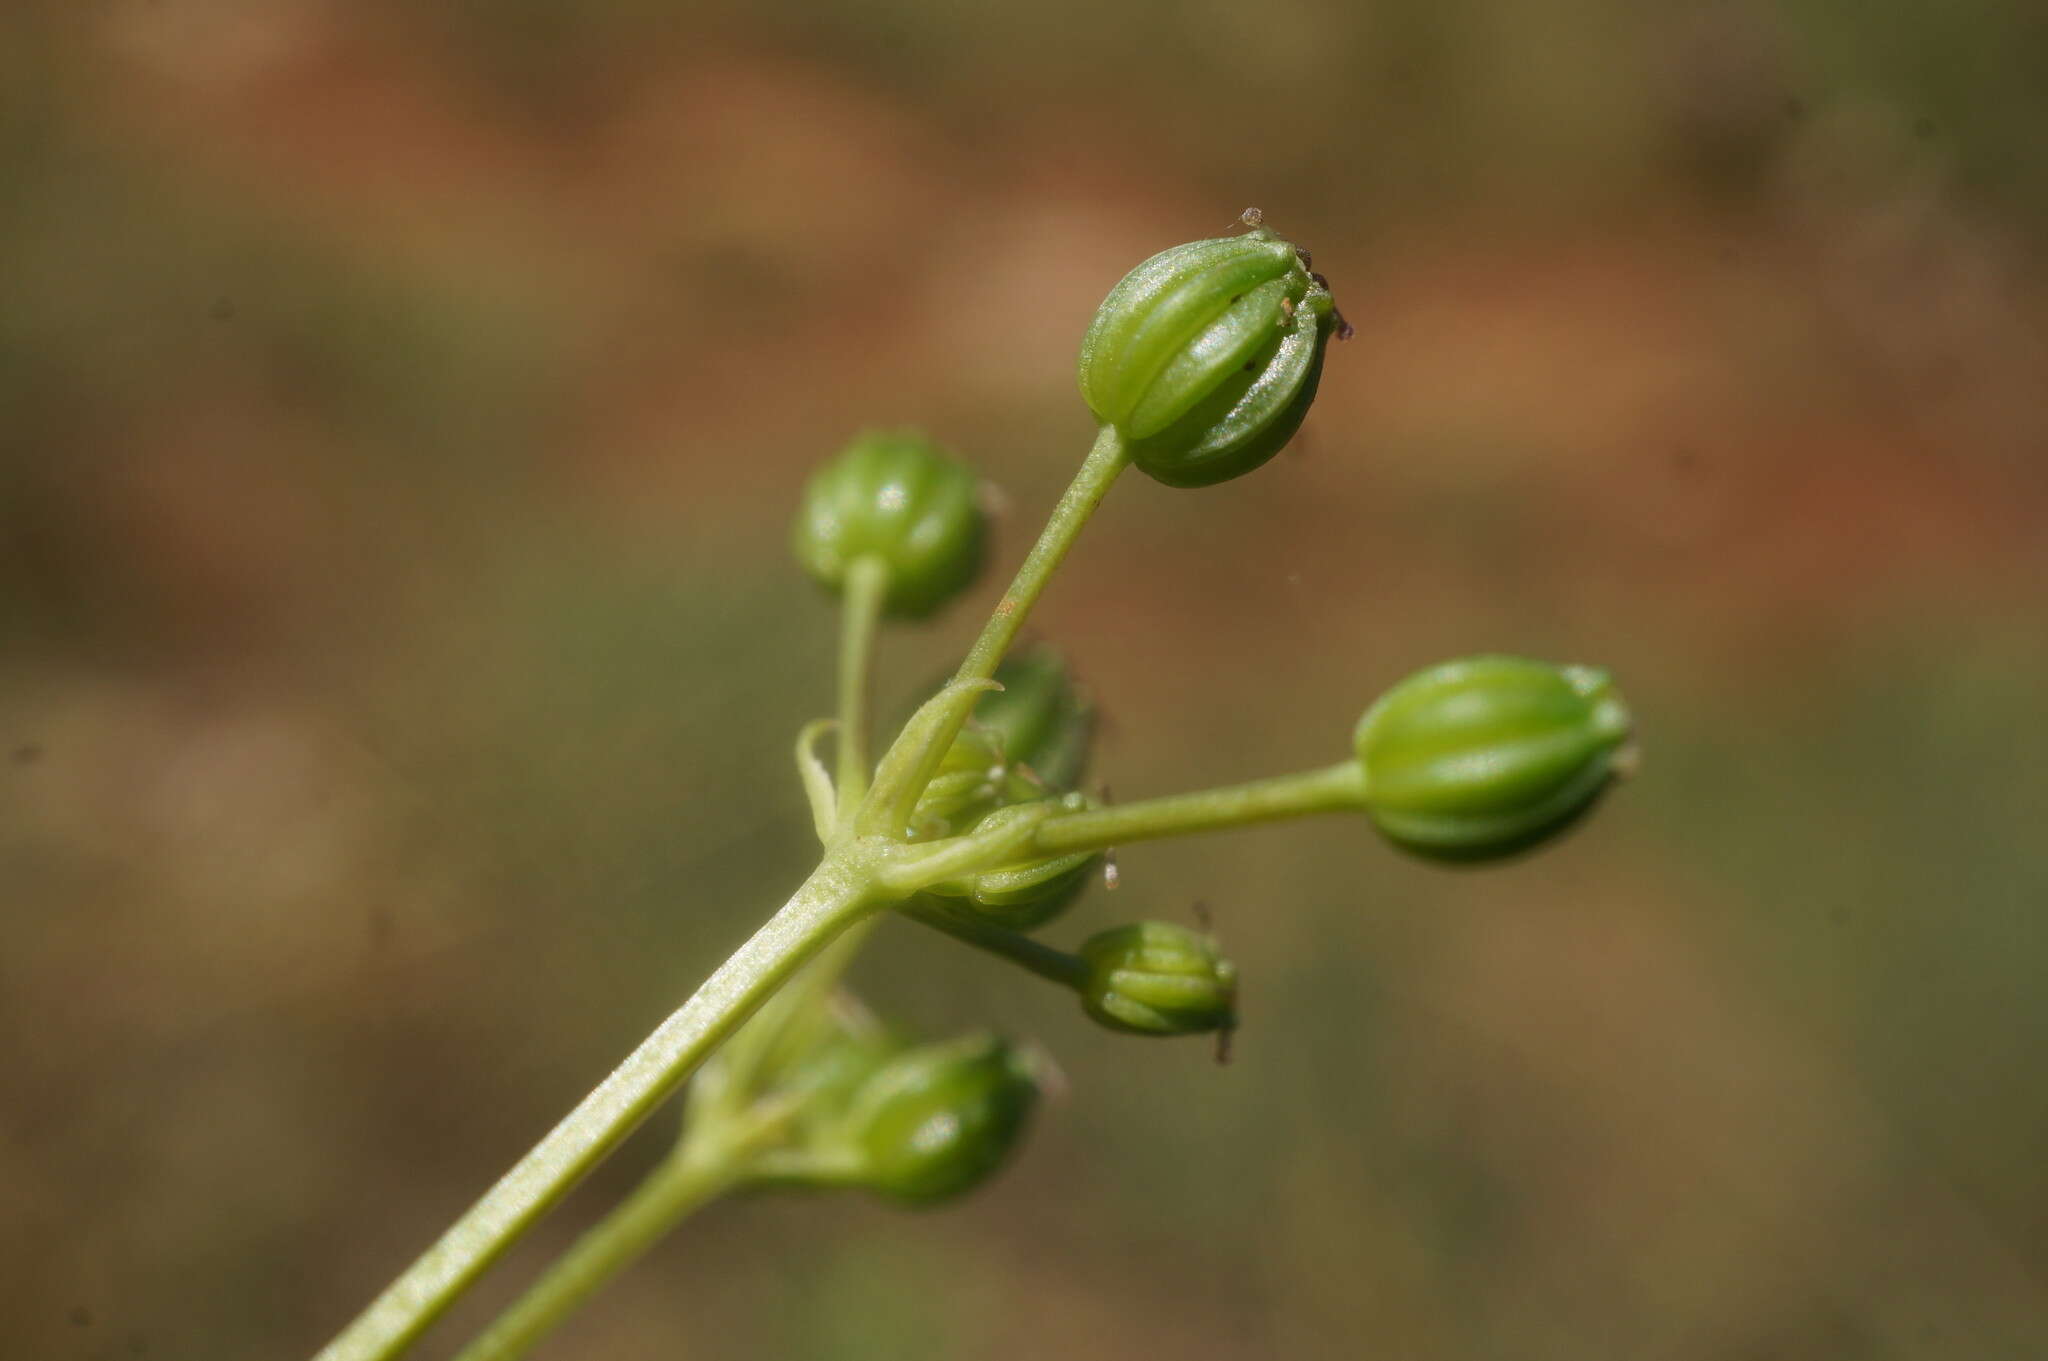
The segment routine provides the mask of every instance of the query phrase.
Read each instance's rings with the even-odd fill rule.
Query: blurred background
[[[1111,716],[1099,772],[1126,799],[1334,761],[1369,698],[1411,669],[1454,653],[1503,649],[1613,667],[1641,721],[1642,774],[1562,848],[1510,867],[1453,873],[1409,863],[1341,819],[1141,848],[1051,938],[1208,907],[1248,982],[1236,1060],[1097,1031],[1062,994],[902,924],[884,929],[857,976],[876,1007],[936,1033],[989,1024],[1046,1043],[1069,1080],[1009,1173],[970,1203],[914,1216],[851,1197],[726,1203],[685,1228],[542,1355],[734,1358],[2012,1358],[2048,1356],[2048,627],[2047,9],[2013,0],[1124,3],[546,0],[30,0],[0,17],[0,903],[0,1353],[21,1358],[277,1358],[311,1354],[780,902],[811,862],[789,737],[828,705],[834,615],[784,552],[804,472],[864,425],[919,425],[984,468],[1010,502],[992,579],[936,625],[890,635],[881,688],[893,707],[954,659],[1091,439],[1071,365],[1093,305],[1130,265],[1259,207],[1326,270],[1359,337],[1335,351],[1305,434],[1259,474],[1203,493],[1119,485],[1040,612]],[[552,1218],[421,1351],[443,1355],[625,1187],[669,1134],[661,1121]]]

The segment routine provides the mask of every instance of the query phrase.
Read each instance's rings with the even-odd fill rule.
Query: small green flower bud
[[[981,563],[985,525],[973,473],[914,433],[866,432],[811,477],[792,531],[792,548],[799,562],[823,585],[838,591],[854,561],[871,556],[882,560],[888,571],[884,608],[892,614],[916,617],[932,612],[970,584]]]
[[[1605,670],[1583,666],[1560,666],[1509,656],[1480,656],[1438,664],[1409,677],[1382,696],[1364,715],[1355,731],[1355,749],[1366,776],[1366,806],[1377,825],[1396,844],[1422,855],[1451,860],[1486,860],[1525,849],[1562,829],[1588,809],[1614,776],[1632,719]]]
[[[1032,1065],[1023,1051],[989,1035],[971,1035],[957,1040],[912,1048],[879,1067],[856,1095],[847,1112],[844,1131],[856,1153],[857,1169],[850,1179],[877,1192],[911,1203],[932,1203],[972,1189],[1000,1167],[1018,1141],[1039,1093]]]
[[[1228,1030],[1235,1027],[1236,970],[1205,935],[1165,922],[1141,922],[1107,930],[1088,939],[1078,952],[1089,968],[1086,981],[1079,991],[1084,1010],[1104,1027],[1132,1033],[1165,1036]]]
[[[1324,280],[1309,270],[1306,254],[1261,225],[1241,235],[1193,242],[1155,255],[1132,271],[1107,295],[1083,341],[1079,366],[1080,388],[1092,412],[1124,436],[1135,464],[1161,483],[1177,487],[1203,487],[1250,472],[1272,457],[1296,433],[1314,396],[1328,339],[1348,334]]]
[[[1067,909],[1085,886],[1100,856],[1098,852],[1084,851],[1046,857],[979,872],[967,878],[934,885],[928,892],[952,900],[947,908],[1013,931],[1028,932],[1048,924]],[[1015,804],[991,811],[975,828],[976,833],[997,831],[1004,823],[1032,814],[1033,804]],[[1093,800],[1078,792],[1070,792],[1057,800],[1063,811],[1076,812],[1095,806]]]

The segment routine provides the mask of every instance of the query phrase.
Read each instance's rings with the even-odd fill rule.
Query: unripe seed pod
[[[1586,666],[1560,666],[1511,656],[1477,656],[1432,666],[1400,682],[1369,709],[1357,727],[1353,744],[1365,775],[1367,809],[1378,826],[1395,844],[1421,855],[1450,860],[1488,860],[1528,848],[1561,830],[1589,808],[1616,774],[1632,719],[1606,671]]]
[[[828,1015],[802,1032],[792,1053],[771,1052],[755,1079],[761,1088],[799,1099],[798,1125],[813,1128],[836,1121],[879,1068],[909,1046],[906,1040],[862,1010],[847,1016]]]
[[[972,720],[994,738],[1009,765],[1028,768],[1048,790],[1070,789],[1084,774],[1095,725],[1094,704],[1073,679],[1064,659],[1055,648],[1041,643],[1014,654],[1000,664],[994,676],[1003,688],[980,697]]]
[[[1309,271],[1305,254],[1262,225],[1241,235],[1194,242],[1155,255],[1125,277],[1102,303],[1083,341],[1078,372],[1082,393],[1097,419],[1121,433],[1137,466],[1168,486],[1199,488],[1242,475],[1269,460],[1297,431],[1313,399],[1327,342],[1333,334],[1347,334],[1324,280]]]
[[[1003,661],[994,677],[1004,688],[982,695],[973,717],[957,736],[915,806],[908,834],[920,840],[967,831],[995,809],[1038,799],[1071,786],[1084,772],[1095,724],[1093,705],[1070,677],[1057,651],[1041,644]]]
[[[1045,925],[1061,915],[1084,888],[1100,856],[1098,852],[1086,851],[1051,856],[980,872],[965,879],[931,886],[930,893],[952,900],[948,908],[1012,931],[1029,932]],[[993,810],[975,827],[977,832],[994,831],[1004,822],[1032,814],[1030,804],[1018,804]],[[1071,792],[1058,799],[1062,810],[1074,813],[1094,806],[1093,801],[1080,792]]]
[[[990,1035],[971,1035],[953,1041],[916,1047],[896,1056],[876,1070],[855,1097],[847,1112],[845,1132],[859,1159],[854,1180],[879,1193],[910,1203],[931,1203],[965,1192],[982,1182],[1004,1162],[1021,1135],[1039,1093],[1032,1064],[1020,1049]]]
[[[1011,801],[1015,777],[994,734],[972,721],[958,734],[914,807],[909,835],[924,840],[954,834],[970,829],[991,811]],[[1043,792],[1036,789],[1020,793],[1019,798],[1038,798]]]
[[[1204,935],[1166,922],[1140,922],[1100,932],[1082,945],[1078,953],[1088,966],[1087,978],[1079,992],[1084,1011],[1108,1028],[1139,1034],[1170,1036],[1229,1030],[1235,1026],[1236,968],[1217,953],[1213,941]]]
[[[913,617],[930,613],[969,585],[982,561],[985,521],[973,472],[914,433],[867,432],[855,439],[842,453],[821,467],[810,479],[791,534],[795,557],[817,581],[833,590],[842,589],[852,564],[863,557],[877,557],[887,568],[886,612]]]

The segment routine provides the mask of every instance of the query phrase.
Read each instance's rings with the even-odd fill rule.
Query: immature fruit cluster
[[[1140,264],[1104,300],[1083,342],[1078,379],[1089,406],[1139,468],[1172,487],[1209,486],[1258,468],[1292,438],[1314,398],[1328,341],[1350,333],[1307,254],[1249,217],[1244,233],[1175,247]],[[1322,807],[1362,807],[1397,846],[1438,860],[1477,861],[1512,855],[1562,830],[1589,808],[1625,765],[1631,718],[1605,671],[1488,654],[1439,664],[1406,678],[1370,707],[1354,731],[1356,763],[1302,776]],[[953,1196],[987,1177],[1015,1144],[1038,1093],[1027,1054],[987,1034],[916,1046],[869,1023],[817,1040],[776,1085],[804,1102],[780,1176],[815,1185],[857,1185],[918,1204]],[[1092,1020],[1122,1033],[1169,1036],[1231,1031],[1237,1023],[1237,970],[1207,935],[1165,922],[1138,922],[1098,932],[1070,955],[1025,937],[1063,912],[1101,860],[1093,850],[988,864],[1008,852],[989,849],[981,868],[925,886],[910,914],[1073,989]],[[1031,825],[1096,805],[1080,790],[1094,727],[1094,712],[1056,652],[1039,646],[1006,659],[916,797],[888,804],[881,824],[908,843],[978,838],[984,846],[1028,847]],[[925,614],[964,586],[979,565],[984,529],[972,475],[916,435],[864,435],[812,479],[793,535],[799,558],[822,583],[844,589],[859,572],[886,584],[885,607],[898,614]]]
[[[1346,333],[1325,280],[1310,271],[1306,254],[1261,225],[1240,235],[1188,243],[1157,254],[1129,273],[1106,297],[1083,340],[1079,365],[1080,388],[1093,414],[1123,437],[1137,466],[1159,481],[1174,487],[1202,487],[1233,478],[1259,467],[1281,449],[1298,429],[1315,395],[1328,339]]]
[[[855,562],[872,557],[886,570],[885,609],[892,614],[914,617],[930,613],[966,587],[977,573],[983,556],[985,518],[978,501],[978,482],[971,471],[916,434],[870,432],[860,436],[810,478],[792,533],[792,548],[799,561],[816,580],[834,590],[843,589]]]
[[[1517,657],[1486,655],[1445,662],[1412,675],[1381,697],[1363,716],[1354,735],[1355,751],[1365,773],[1367,811],[1393,842],[1421,855],[1450,860],[1479,860],[1514,854],[1560,831],[1586,811],[1619,772],[1631,727],[1630,715],[1606,671],[1586,666],[1558,666]]]

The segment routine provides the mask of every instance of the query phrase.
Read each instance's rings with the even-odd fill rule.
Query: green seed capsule
[[[909,1046],[904,1037],[879,1023],[862,1008],[844,1013],[823,1008],[809,1024],[795,1027],[783,1046],[787,1052],[773,1051],[765,1058],[754,1080],[761,1089],[798,1100],[798,1128],[813,1129],[835,1122],[880,1067]]]
[[[932,612],[970,584],[982,561],[985,522],[973,473],[915,433],[866,432],[811,477],[792,531],[793,554],[812,576],[830,589],[841,590],[853,562],[865,557],[878,558],[888,570],[884,608],[892,614],[915,617]]]
[[[914,809],[909,835],[920,840],[965,832],[998,808],[1040,799],[1070,786],[1084,774],[1095,723],[1093,705],[1072,681],[1058,652],[1041,644],[1002,662],[994,677],[1004,688],[982,696],[972,719],[954,741]]]
[[[1296,433],[1314,397],[1328,339],[1347,333],[1324,281],[1308,269],[1306,255],[1262,226],[1238,236],[1193,242],[1158,254],[1127,275],[1104,300],[1083,341],[1079,366],[1081,392],[1098,420],[1119,430],[1137,466],[1161,482],[1176,487],[1204,487],[1247,473],[1271,458]]]
[[[965,879],[934,885],[928,892],[948,900],[947,908],[1012,931],[1029,932],[1045,925],[1064,912],[1086,885],[1100,854],[1090,851],[1058,855],[983,871]],[[1030,805],[1015,804],[991,812],[975,827],[977,832],[993,831],[1005,821],[1029,814]],[[1069,792],[1057,801],[1065,811],[1081,811],[1095,805],[1093,801],[1079,792]]]
[[[1235,1026],[1236,969],[1205,935],[1163,922],[1141,922],[1101,932],[1081,945],[1079,954],[1088,966],[1087,980],[1079,992],[1084,1011],[1106,1027],[1132,1033],[1166,1036],[1229,1030]]]
[[[1554,665],[1510,656],[1481,656],[1438,664],[1400,682],[1366,711],[1353,740],[1366,777],[1366,805],[1375,822],[1394,843],[1419,854],[1449,860],[1486,860],[1526,849],[1561,830],[1589,808],[1612,779],[1631,728],[1631,719],[1607,672],[1598,668]]]
[[[1004,687],[980,697],[973,721],[994,740],[1009,764],[1031,770],[1046,789],[1071,789],[1083,776],[1095,727],[1094,703],[1074,681],[1062,656],[1051,646],[1039,644],[1012,655],[999,665],[994,678]]]
[[[1040,790],[1017,791],[1015,773],[1007,762],[997,737],[971,721],[955,739],[913,810],[909,835],[919,840],[953,835],[971,828],[993,810],[1010,802],[1043,796]]]
[[[1039,1093],[1033,1068],[1022,1050],[989,1035],[971,1035],[954,1041],[921,1046],[902,1053],[876,1070],[849,1106],[845,1128],[859,1168],[851,1179],[881,1194],[912,1203],[932,1203],[972,1189],[1000,1167],[1018,1141]]]

